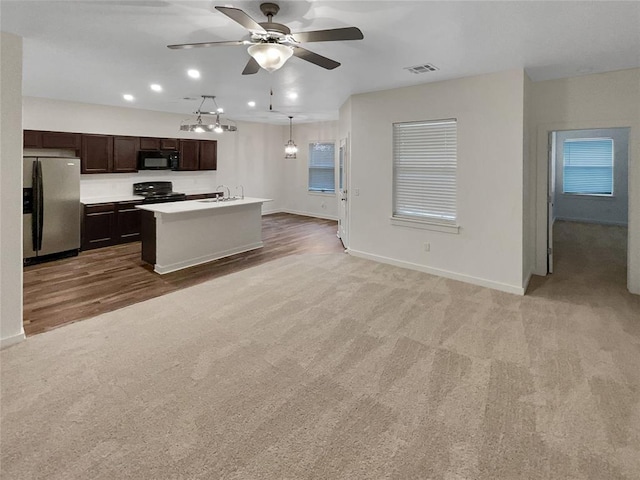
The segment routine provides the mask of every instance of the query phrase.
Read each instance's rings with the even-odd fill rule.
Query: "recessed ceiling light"
[[[194,69],[191,69],[187,71],[187,74],[192,78],[200,78],[200,73],[199,71]]]
[[[288,94],[288,98],[294,100],[298,98],[298,94],[296,92],[292,92]]]
[[[150,87],[153,91],[157,92],[161,92],[162,90],[162,86],[158,84],[151,84]]]
[[[124,100],[129,101],[131,101],[130,102],[134,100],[134,96],[130,94],[124,94],[123,96]]]
[[[249,101],[248,104],[249,107],[254,107],[256,106],[256,102],[254,101]]]

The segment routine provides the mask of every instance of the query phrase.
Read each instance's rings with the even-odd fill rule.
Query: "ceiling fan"
[[[259,6],[263,14],[267,17],[268,21],[258,23],[242,10],[237,8],[220,6],[214,7],[249,31],[250,35],[249,39],[234,41],[225,41],[167,45],[171,49],[183,49],[218,46],[249,45],[248,52],[252,56],[241,74],[246,75],[257,73],[261,67],[270,72],[279,69],[292,55],[329,70],[341,66],[338,62],[303,48],[298,44],[306,42],[315,42],[349,40],[359,40],[364,38],[362,33],[357,27],[350,27],[294,33],[285,25],[273,22],[273,16],[279,12],[279,6],[274,3],[263,3]]]

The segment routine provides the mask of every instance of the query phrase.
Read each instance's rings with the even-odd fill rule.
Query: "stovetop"
[[[133,191],[134,195],[139,195],[144,197],[143,203],[157,203],[177,201],[181,201],[186,199],[186,194],[172,191],[172,182],[168,181],[158,181],[156,182],[142,182],[133,184]]]

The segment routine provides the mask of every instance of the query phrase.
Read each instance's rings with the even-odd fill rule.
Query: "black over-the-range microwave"
[[[138,162],[138,170],[178,170],[179,166],[179,152],[171,150],[145,150],[139,151]]]

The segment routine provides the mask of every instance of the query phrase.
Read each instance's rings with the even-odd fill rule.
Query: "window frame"
[[[335,196],[336,192],[336,142],[333,140],[319,140],[317,141],[309,142],[307,154],[307,193],[311,195],[331,196]],[[314,146],[320,144],[328,144],[332,145],[333,151],[333,160],[331,170],[332,170],[333,186],[333,190],[316,189],[312,189],[311,184],[311,168],[320,169],[323,167],[312,167],[311,163],[312,157],[312,150]]]
[[[390,221],[392,225],[423,229],[455,234],[459,233],[458,190],[458,176],[457,172],[459,159],[458,152],[458,118],[445,118],[443,119],[435,119],[392,123],[392,204]],[[397,197],[399,185],[398,178],[397,152],[396,147],[398,127],[423,124],[434,126],[448,123],[453,125],[455,136],[454,152],[455,158],[453,165],[447,165],[449,169],[453,168],[454,172],[452,176],[448,176],[449,179],[453,178],[453,187],[449,193],[454,196],[453,205],[449,204],[449,209],[453,208],[454,215],[452,219],[445,219],[443,214],[430,216],[426,214],[414,215],[397,212]],[[434,161],[429,167],[433,169],[442,168]],[[442,148],[450,154],[451,147],[445,143]],[[436,135],[433,131],[430,135]]]
[[[560,185],[562,189],[561,195],[569,197],[584,197],[604,199],[615,198],[615,190],[616,186],[615,177],[615,142],[613,138],[609,137],[578,137],[574,138],[568,138],[562,141],[562,150],[561,167],[559,170],[561,177]],[[589,141],[609,141],[611,145],[611,193],[600,193],[578,192],[565,192],[565,145],[568,143],[587,142]]]

